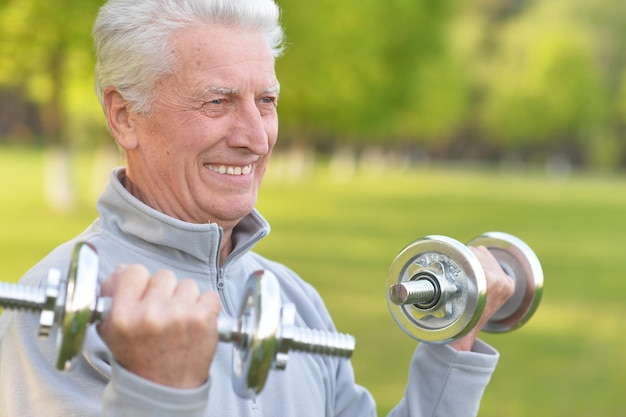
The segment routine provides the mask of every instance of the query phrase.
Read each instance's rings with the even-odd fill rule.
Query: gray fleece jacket
[[[351,361],[296,353],[291,354],[286,370],[270,372],[265,388],[255,399],[242,399],[235,395],[231,386],[232,345],[220,343],[206,384],[196,389],[184,390],[160,386],[130,373],[117,364],[93,327],[89,328],[82,354],[70,371],[60,372],[55,369],[56,343],[54,331],[48,339],[37,338],[38,315],[5,311],[0,318],[0,417],[62,417],[119,416],[236,417],[240,416],[357,417],[376,415],[375,403],[368,391],[355,383]],[[40,285],[51,267],[60,268],[65,275],[74,243],[87,240],[97,248],[100,258],[100,281],[109,276],[118,264],[143,263],[152,273],[164,268],[171,269],[178,277],[193,278],[202,290],[216,290],[220,295],[225,315],[236,315],[244,284],[251,273],[260,269],[271,270],[278,277],[283,303],[294,303],[297,309],[296,324],[316,329],[335,330],[332,320],[318,293],[292,271],[251,251],[254,244],[269,233],[269,225],[256,211],[245,217],[233,232],[234,250],[221,267],[218,263],[222,232],[217,224],[190,224],[169,217],[146,206],[127,192],[120,181],[124,169],[112,171],[109,184],[98,202],[99,218],[76,238],[58,247],[25,274],[21,281],[28,285]],[[482,395],[498,360],[498,352],[478,340],[472,352],[458,352],[447,346],[419,345],[411,361],[405,396],[390,416],[476,416]],[[403,374],[404,370],[394,370],[389,377]]]

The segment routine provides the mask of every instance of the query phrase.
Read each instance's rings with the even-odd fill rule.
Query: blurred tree
[[[584,14],[578,13],[580,5],[564,0],[525,3],[494,0],[475,0],[471,8],[466,6],[459,16],[456,43],[459,48],[459,54],[467,65],[471,79],[474,115],[468,122],[483,140],[503,153],[514,151],[529,154],[533,152],[544,155],[555,152],[561,153],[581,163],[587,163],[589,151],[598,142],[591,139],[603,137],[608,114],[607,87],[598,71],[593,37]]]
[[[449,26],[455,11],[456,1],[421,1],[415,2],[399,0],[392,8],[388,3],[384,4],[386,20],[385,35],[387,39],[383,55],[388,82],[382,93],[387,94],[389,123],[386,127],[389,134],[397,138],[396,142],[404,143],[408,141],[421,143],[440,142],[447,139],[456,130],[466,111],[467,103],[466,87],[463,74],[455,57],[451,55],[448,37]]]
[[[419,78],[446,78],[432,72],[420,72],[421,64],[427,60],[437,63],[440,55],[445,23],[451,11],[451,1],[405,0],[393,0],[382,2],[371,0],[347,0],[340,2],[325,0],[304,3],[293,0],[280,0],[289,43],[289,50],[278,62],[279,77],[284,88],[281,94],[281,127],[284,136],[299,140],[310,141],[320,137],[342,138],[357,143],[388,140],[400,136],[417,136],[419,132],[408,128],[417,126],[427,131],[437,130],[432,123],[415,123],[420,117],[410,117],[414,112],[416,103],[425,102],[431,93],[419,87]]]
[[[491,61],[491,78],[483,109],[483,123],[487,132],[504,146],[525,147],[548,141],[557,146],[576,145],[571,141],[584,139],[589,132],[590,128],[601,121],[604,92],[593,68],[589,42],[584,33],[566,24],[560,25],[553,21],[544,21],[545,25],[530,19],[519,22],[523,27],[509,26],[502,37],[502,52]]]
[[[611,167],[626,163],[626,141],[623,136],[626,129],[626,24],[626,3],[612,0],[580,0],[580,6],[578,11],[579,19],[586,22],[593,40],[593,49],[596,66],[606,88],[608,100],[608,120],[597,136],[590,140],[591,155],[596,166],[606,166]]]
[[[92,23],[98,7],[102,4],[102,0],[58,0],[54,2],[39,0],[4,0],[0,5],[0,55],[2,62],[0,69],[0,85],[20,86],[28,98],[39,105],[43,134],[47,142],[53,145],[60,145],[71,141],[77,128],[94,121],[94,114],[99,113],[97,102],[93,93],[93,62],[90,33]],[[78,109],[80,116],[72,117]]]
[[[45,198],[54,209],[67,210],[73,207],[75,198],[67,145],[77,142],[78,131],[84,134],[96,130],[90,129],[93,119],[89,116],[99,113],[97,102],[93,93],[93,63],[90,33],[93,20],[102,0],[57,0],[53,2],[41,0],[4,0],[0,5],[0,56],[2,60],[0,71],[0,85],[18,86],[28,98],[39,105],[39,115],[42,134],[47,144],[51,145],[44,170]],[[89,137],[85,142],[94,141]]]

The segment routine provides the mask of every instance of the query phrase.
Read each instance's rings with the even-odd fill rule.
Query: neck
[[[232,229],[227,229],[229,230],[224,230],[224,233],[221,245],[219,257],[219,265],[222,266],[228,256],[232,253],[233,249],[232,234]]]
[[[232,240],[232,227],[224,228],[220,223],[209,221],[206,223],[215,223],[223,229],[223,235],[219,257],[219,265],[221,266],[232,251],[234,246]],[[158,208],[153,207],[147,202],[139,188],[125,175],[120,180],[129,193],[145,204],[153,208],[158,210]]]

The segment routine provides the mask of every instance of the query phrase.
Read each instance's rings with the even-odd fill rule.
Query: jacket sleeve
[[[47,338],[37,338],[38,318],[35,314],[17,313],[10,311],[5,311],[0,318],[0,416],[7,417],[36,416],[58,416],[77,415],[93,417],[100,415],[101,400],[96,393],[101,390],[105,382],[99,376],[86,380],[81,379],[76,369],[65,372],[58,371],[54,366],[56,359],[55,331]]]
[[[112,368],[112,377],[104,392],[103,401],[103,417],[147,416],[154,417],[180,416],[191,417],[203,417],[207,414],[209,382],[195,389],[175,389],[156,384],[141,378],[127,371],[114,360]]]
[[[49,339],[36,338],[38,323],[36,316],[22,313],[4,312],[0,320],[0,416],[9,417],[34,416],[59,416],[76,415],[98,417],[148,416],[153,417],[175,416],[194,417],[205,416],[208,404],[209,382],[193,390],[180,390],[157,385],[130,373],[114,362],[110,381],[81,357],[70,371],[60,372],[54,368],[56,349],[53,333]],[[101,394],[104,387],[104,398]]]
[[[446,345],[436,345],[420,344],[415,352],[410,365],[408,382],[405,392],[405,396],[388,417],[465,417],[477,415],[480,404],[484,391],[490,380],[499,358],[498,352],[484,342],[477,340],[471,352],[460,352]]]

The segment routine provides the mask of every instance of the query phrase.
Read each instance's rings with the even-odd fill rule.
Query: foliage
[[[93,61],[90,34],[91,25],[102,0],[62,0],[51,2],[36,0],[7,0],[0,5],[0,55],[3,65],[0,69],[0,85],[19,86],[27,99],[39,105],[45,137],[52,143],[70,142],[71,137],[75,139],[82,133],[88,132],[96,117],[102,118],[93,94]]]
[[[279,75],[284,87],[281,98],[281,113],[283,130],[287,135],[315,137],[315,135],[328,135],[367,140],[393,137],[398,134],[404,134],[409,130],[406,121],[397,130],[398,121],[413,111],[416,102],[424,103],[428,93],[418,89],[417,79],[433,76],[432,71],[419,71],[424,60],[436,62],[442,53],[443,22],[451,12],[450,0],[434,2],[423,0],[414,1],[394,0],[382,3],[375,1],[347,1],[343,2],[323,1],[302,3],[294,0],[282,0],[283,16],[290,47],[278,63]],[[409,136],[415,136],[418,132],[411,131]]]
[[[282,142],[289,144],[403,147],[409,144],[432,154],[443,151],[443,157],[501,158],[514,152],[519,158],[548,159],[551,154],[561,154],[583,167],[617,167],[626,165],[626,147],[622,138],[626,113],[626,4],[612,0],[548,0],[391,0],[383,2],[373,0],[317,1],[278,0],[289,45],[276,65],[282,88],[280,106]],[[52,3],[41,0],[3,0],[0,5],[0,87],[21,89],[28,99],[38,104],[47,140],[87,143],[104,131],[104,120],[92,90],[93,74],[90,28],[101,0],[62,0]]]
[[[491,67],[494,76],[484,108],[486,128],[491,131],[493,136],[510,145],[522,146],[551,139],[558,140],[562,135],[581,139],[587,136],[587,128],[601,121],[597,110],[604,96],[597,93],[602,91],[591,66],[589,40],[574,22],[561,22],[536,16],[532,21],[528,19],[509,26],[500,38],[502,50]],[[551,6],[555,3],[542,3]]]

